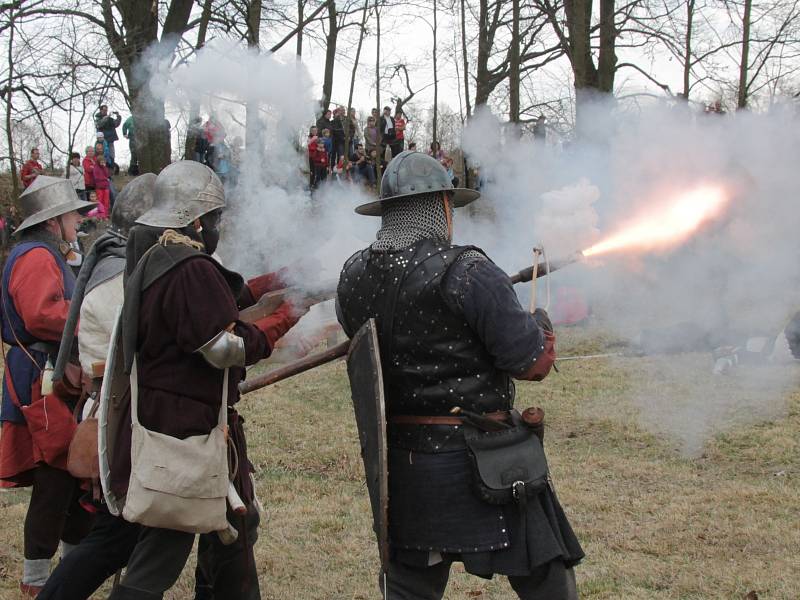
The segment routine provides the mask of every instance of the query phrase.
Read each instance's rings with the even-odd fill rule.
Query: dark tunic
[[[423,240],[397,252],[374,252],[368,249],[353,256],[344,266],[337,297],[341,324],[351,337],[370,316],[377,319],[384,375],[387,414],[446,415],[455,404],[481,413],[513,407],[514,387],[510,376],[520,376],[532,366],[544,347],[544,334],[532,316],[521,307],[508,276],[484,256],[460,257],[468,248],[441,245],[431,240]],[[524,511],[515,504],[502,507],[483,503],[472,491],[469,457],[459,427],[389,425],[389,511],[390,539],[395,559],[417,566],[428,565],[430,551],[456,555],[470,573],[486,576],[497,574],[525,576],[541,565],[557,558],[572,566],[583,557],[583,552],[554,494],[549,489],[529,500]]]
[[[126,305],[133,306],[136,294],[133,282],[148,282],[139,295],[134,339],[139,375],[139,420],[147,429],[181,438],[209,433],[216,425],[222,394],[223,370],[211,367],[197,350],[233,323],[233,333],[244,339],[246,364],[252,364],[270,355],[271,349],[267,334],[256,326],[238,321],[239,310],[255,299],[251,290],[260,288],[258,281],[244,294],[238,285],[235,296],[230,283],[236,279],[205,254],[170,245],[165,249],[176,261],[152,280],[147,277],[137,280],[135,271],[126,282]],[[239,475],[235,481],[244,501],[251,499],[249,475],[252,468],[247,460],[242,418],[231,408],[229,412],[230,433],[239,451]],[[113,490],[119,496],[125,495],[130,474],[130,427],[120,435],[114,454],[115,462],[111,467]],[[230,407],[239,401],[238,384],[245,377],[245,368],[230,368],[228,398]],[[285,321],[270,329],[282,335],[295,321]],[[237,294],[242,302],[237,304]]]

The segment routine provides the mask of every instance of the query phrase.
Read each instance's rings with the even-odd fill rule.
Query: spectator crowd
[[[328,180],[351,182],[375,187],[379,175],[391,159],[405,150],[416,150],[416,144],[407,137],[408,120],[401,109],[396,109],[393,115],[391,107],[385,106],[382,113],[377,108],[373,108],[362,129],[354,108],[347,111],[342,105],[332,110],[326,109],[309,130],[307,138],[307,149],[310,190],[316,190]],[[435,148],[432,143],[429,154],[441,162],[452,176],[453,161],[442,150],[438,142]]]
[[[361,123],[353,107],[348,111],[341,105],[332,110],[327,108],[309,129],[306,144],[309,188],[313,191],[328,181],[350,182],[375,188],[380,174],[392,158],[405,150],[416,150],[416,144],[408,136],[409,121],[403,111],[385,106],[382,112],[373,107],[365,123]],[[122,136],[128,141],[130,160],[127,173],[134,176],[139,174],[139,158],[134,117],[130,115],[124,122],[118,111],[109,112],[108,105],[102,103],[94,116],[95,141],[85,147],[83,157],[77,152],[71,152],[66,174],[81,199],[98,202],[98,207],[91,215],[105,220],[109,216],[117,194],[112,176],[120,173],[115,145],[120,139],[117,130],[121,127]],[[193,117],[187,129],[187,158],[207,165],[227,184],[235,184],[238,179],[241,161],[244,151],[242,139],[238,136],[229,141],[225,127],[213,112],[204,123],[201,116]],[[20,173],[22,186],[25,190],[44,171],[38,148],[33,148]],[[427,153],[440,161],[450,174],[455,186],[459,179],[453,175],[453,161],[437,143],[431,145]],[[169,132],[170,124],[165,119],[165,127]]]

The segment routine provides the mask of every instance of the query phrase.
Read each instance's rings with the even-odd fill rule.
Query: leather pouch
[[[542,491],[547,484],[548,468],[543,446],[535,431],[521,422],[518,413],[512,411],[514,426],[500,431],[486,432],[471,428],[465,429],[465,439],[472,462],[474,489],[479,498],[490,504],[504,505],[515,501],[523,505],[527,498]]]
[[[79,423],[70,444],[67,460],[67,469],[72,476],[81,479],[90,479],[94,480],[99,478],[98,437],[98,422],[96,418],[90,416]]]

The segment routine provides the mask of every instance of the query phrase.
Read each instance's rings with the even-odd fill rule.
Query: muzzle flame
[[[704,186],[682,194],[658,209],[649,211],[629,223],[614,234],[583,251],[582,254],[587,257],[616,252],[643,252],[667,249],[679,245],[694,234],[704,225],[721,214],[730,198],[721,186]]]

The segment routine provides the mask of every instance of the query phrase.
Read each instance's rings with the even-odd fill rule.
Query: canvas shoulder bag
[[[132,423],[131,472],[128,491],[123,512],[123,519],[150,527],[170,529],[193,533],[207,533],[226,529],[228,525],[226,517],[226,499],[229,482],[228,476],[227,425],[228,369],[224,370],[222,399],[217,426],[207,435],[192,436],[182,439],[149,430],[142,426],[138,418],[138,387],[137,362],[134,358],[131,376],[131,415]]]

